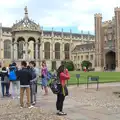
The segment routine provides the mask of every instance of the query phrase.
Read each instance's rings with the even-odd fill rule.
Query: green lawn
[[[91,75],[94,76],[99,76],[99,80],[101,83],[116,82],[120,82],[120,73],[118,72],[85,72],[87,73],[78,71],[72,71],[74,72],[69,72],[70,74],[70,81],[69,79],[68,84],[76,84],[77,82],[76,78],[76,74],[80,74],[81,78],[80,76],[80,84],[83,84],[87,82],[87,76]]]

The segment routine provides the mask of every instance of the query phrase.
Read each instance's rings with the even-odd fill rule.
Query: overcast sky
[[[118,6],[120,6],[120,0],[0,0],[0,22],[1,22],[3,26],[12,26],[15,21],[18,20],[22,19],[24,16],[24,7],[27,6],[28,6],[29,18],[34,20],[35,22],[41,24],[39,25],[44,27],[43,28],[47,30],[51,30],[53,28],[52,27],[56,30],[60,31],[63,27],[64,31],[70,32],[69,31],[69,29],[72,29],[72,32],[75,32],[80,33],[82,29],[84,32],[89,31],[92,33],[94,33],[94,14],[97,13],[102,13],[103,17],[103,20],[107,20],[112,19],[112,16],[114,16],[114,8]]]

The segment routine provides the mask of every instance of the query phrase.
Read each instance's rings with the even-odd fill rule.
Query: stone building
[[[89,34],[83,34],[82,30],[81,33],[81,34],[72,33],[71,29],[70,32],[63,32],[63,28],[61,32],[56,32],[52,27],[52,30],[50,31],[44,31],[42,27],[38,24],[37,24],[33,21],[29,19],[27,7],[25,7],[25,15],[23,19],[15,23],[11,28],[7,27],[2,27],[2,23],[0,26],[0,58],[4,66],[9,66],[7,65],[13,61],[14,61],[19,64],[22,60],[26,60],[28,62],[32,60],[35,60],[37,64],[37,66],[40,66],[42,60],[46,60],[47,64],[47,65],[49,69],[58,67],[61,63],[61,61],[66,60],[71,60],[72,52],[71,52],[75,47],[75,46],[80,44],[84,44],[89,41],[94,41],[94,36]]]
[[[81,65],[82,61],[87,60],[85,61],[90,61],[92,64],[92,66],[90,67],[95,68],[95,46],[94,42],[90,42],[92,43],[80,44],[82,45],[76,45],[76,46],[72,52],[72,59],[74,62],[76,70],[77,69],[81,69]]]
[[[105,67],[109,70],[113,70],[120,71],[120,7],[119,9],[118,7],[114,9],[114,17],[112,18],[113,19],[108,21],[102,22],[102,14],[95,14],[95,45],[95,49],[96,63],[95,61],[96,70],[99,71],[103,69]]]

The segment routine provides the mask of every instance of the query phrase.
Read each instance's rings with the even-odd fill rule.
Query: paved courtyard
[[[90,85],[90,89],[87,90],[85,85],[79,86],[81,87],[71,86],[69,88],[69,95],[70,96],[66,97],[64,108],[64,111],[68,113],[68,114],[66,117],[66,119],[71,120],[120,120],[120,100],[118,92],[120,91],[120,83],[112,83],[110,84],[104,84],[100,85],[100,87],[99,91],[96,91],[95,86],[96,85]],[[41,87],[39,87],[38,90],[37,102],[36,107],[42,109],[50,115],[54,115],[55,118],[56,110],[55,105],[56,99],[56,95],[52,94],[50,90],[50,92],[48,96],[43,96],[44,92],[41,89]],[[2,97],[0,100],[0,120],[8,120],[6,119],[2,119],[1,114],[3,114],[3,112],[6,116],[10,115],[7,112],[5,114],[4,110],[7,111],[7,110],[9,107],[8,106],[12,105],[17,107],[19,102],[17,99],[14,101],[10,99],[4,100]],[[32,110],[28,111],[28,109],[26,109],[24,110],[30,113],[28,114],[36,114],[37,111],[37,114],[39,110],[36,111]],[[24,114],[24,111],[22,110],[18,110],[19,111],[19,112]],[[40,119],[43,120],[49,120],[48,117],[45,119]],[[25,113],[27,119],[28,113]],[[21,119],[17,119],[17,115],[15,120],[19,120]],[[58,118],[53,119],[56,120],[58,120]],[[12,106],[10,109],[12,110]],[[17,111],[17,109],[15,109],[16,111]],[[46,116],[48,115],[46,114],[45,114]],[[6,108],[3,107],[5,106]]]
[[[87,90],[85,85],[83,85],[79,87],[73,86],[69,87],[69,97],[66,98],[64,107],[64,111],[68,113],[67,119],[68,118],[71,120],[120,120],[120,101],[119,94],[115,94],[114,92],[119,92],[120,90],[120,84],[118,83],[113,83],[111,84],[102,84],[100,87],[99,91],[96,91],[95,86],[96,85],[90,85],[91,88]],[[39,96],[37,106],[40,107],[44,108],[46,111],[50,111],[54,113],[56,112],[55,106],[56,96],[51,93],[50,92],[49,96]]]

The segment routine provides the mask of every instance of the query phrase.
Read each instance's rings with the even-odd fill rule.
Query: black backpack
[[[53,81],[52,79],[49,85],[49,86],[51,89],[51,90],[54,94],[58,94],[60,91],[60,84],[61,86],[60,81],[58,77],[57,78],[53,78]]]

